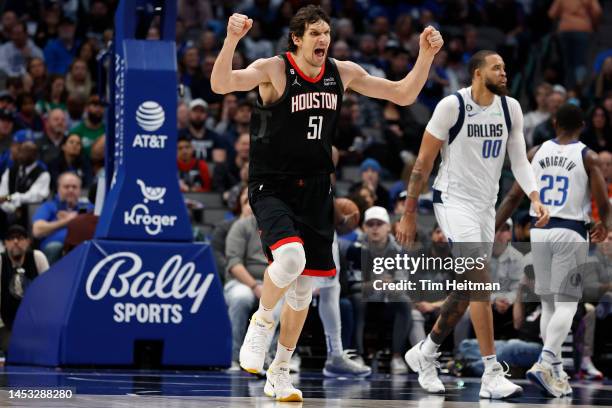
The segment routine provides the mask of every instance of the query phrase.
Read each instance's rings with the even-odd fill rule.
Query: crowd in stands
[[[441,30],[446,44],[434,60],[430,75],[416,104],[406,108],[346,92],[334,144],[339,152],[337,193],[350,197],[359,206],[362,222],[358,228],[340,237],[343,344],[367,360],[378,352],[372,346],[386,341],[369,341],[368,332],[376,330],[370,308],[382,306],[391,318],[391,370],[398,374],[407,370],[400,357],[409,345],[421,340],[434,322],[446,293],[433,291],[421,300],[363,302],[361,288],[368,278],[360,263],[362,250],[376,254],[400,250],[393,237],[394,226],[403,210],[406,186],[426,123],[439,100],[469,84],[467,61],[479,49],[495,49],[505,60],[510,92],[523,105],[525,134],[528,148],[555,137],[551,117],[564,102],[580,105],[586,114],[582,141],[599,154],[612,198],[612,49],[593,47],[605,12],[598,0],[415,0],[396,2],[377,0],[331,1],[317,1],[332,17],[331,58],[355,61],[371,74],[397,81],[409,72],[418,52],[418,34],[430,24]],[[112,38],[114,12],[118,0],[6,0],[0,15],[0,237],[6,250],[2,258],[0,289],[3,300],[17,272],[24,265],[30,281],[79,242],[69,236],[86,237],[95,225],[95,218],[76,225],[75,220],[90,215],[93,207],[87,193],[95,190],[104,161],[105,106],[97,94],[99,67],[96,57],[106,51]],[[176,42],[179,82],[185,86],[177,110],[177,178],[183,193],[213,192],[221,195],[229,214],[210,233],[199,235],[212,243],[233,326],[234,360],[245,331],[247,319],[261,293],[261,277],[267,263],[260,246],[246,191],[249,160],[249,121],[257,100],[256,92],[214,94],[210,84],[211,70],[222,43],[228,16],[237,11],[254,19],[253,27],[239,45],[233,60],[233,69],[243,68],[255,60],[285,52],[289,20],[305,0],[177,0]],[[533,276],[528,255],[514,248],[509,241],[529,241],[529,217],[523,210],[497,234],[493,265],[494,276],[505,281],[505,288],[492,302],[502,358],[518,366],[529,367],[525,360],[542,345],[535,333],[539,314],[536,302],[524,300],[532,296]],[[596,378],[600,375],[592,363],[595,311],[600,319],[612,312],[606,302],[596,307],[586,302],[576,324],[585,326],[581,367]],[[475,374],[481,369],[468,320],[455,331],[453,350]],[[435,258],[447,256],[446,239],[433,222],[419,226],[420,251]],[[593,256],[610,269],[612,262],[609,244],[593,248]],[[419,212],[432,215],[432,191],[421,192]],[[155,17],[142,39],[160,39],[159,19]],[[4,300],[0,311],[6,330],[11,330]],[[513,178],[506,175],[501,184],[500,196],[509,188]],[[446,279],[444,271],[428,271],[433,281]],[[518,349],[524,360],[511,357]],[[12,299],[21,299],[11,288]]]

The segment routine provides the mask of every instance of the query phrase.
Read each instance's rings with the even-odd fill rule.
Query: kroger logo
[[[146,233],[152,236],[157,235],[162,232],[163,227],[173,227],[178,217],[175,215],[163,215],[151,214],[151,209],[145,204],[158,202],[159,204],[163,204],[166,191],[166,187],[154,187],[146,186],[142,180],[137,179],[136,182],[140,188],[143,198],[143,203],[139,203],[133,206],[130,211],[124,211],[124,224],[129,225],[144,226]]]
[[[136,114],[136,120],[140,127],[146,131],[151,132],[158,130],[164,123],[165,119],[165,114],[163,109],[157,102],[151,101],[144,101],[138,108]]]

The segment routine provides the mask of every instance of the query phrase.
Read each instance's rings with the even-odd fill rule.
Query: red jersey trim
[[[302,275],[311,276],[324,277],[328,277],[335,276],[336,272],[335,268],[328,270],[327,270],[304,269]]]
[[[290,52],[286,52],[286,54],[287,58],[291,65],[297,72],[300,76],[303,79],[311,83],[315,83],[319,81],[323,76],[325,71],[325,62],[319,73],[315,78],[312,78],[308,76],[300,70],[300,69],[293,58]]]
[[[303,245],[304,244],[301,238],[297,236],[290,236],[292,237],[283,238],[276,242],[272,245],[270,247],[271,250],[275,250],[281,246],[286,244],[295,242],[299,243]]]

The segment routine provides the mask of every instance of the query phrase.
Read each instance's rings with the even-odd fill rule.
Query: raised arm
[[[612,209],[608,197],[606,183],[602,173],[598,157],[596,153],[589,149],[586,153],[584,159],[585,168],[588,173],[591,193],[594,199],[599,211],[601,221],[596,224],[591,233],[591,242],[602,242],[607,236],[608,231],[612,228]]]
[[[232,61],[235,49],[240,39],[248,32],[252,25],[253,21],[246,16],[235,12],[228,20],[227,31],[227,36],[224,41],[223,46],[214,64],[211,76],[211,88],[215,93],[224,94],[236,91],[247,91],[251,90],[260,84],[270,82],[268,71],[271,59],[260,59],[255,61],[245,69],[237,70],[232,70]]]
[[[413,68],[401,81],[393,81],[369,75],[365,70],[355,63],[348,61],[336,61],[345,87],[367,96],[380,99],[388,100],[398,105],[404,106],[413,104],[428,78],[430,68],[434,57],[444,44],[441,34],[429,25],[420,35],[419,44],[419,55]]]

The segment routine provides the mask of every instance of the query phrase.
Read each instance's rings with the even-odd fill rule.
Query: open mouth
[[[320,58],[324,57],[325,53],[325,48],[315,48],[314,52],[316,56]]]

